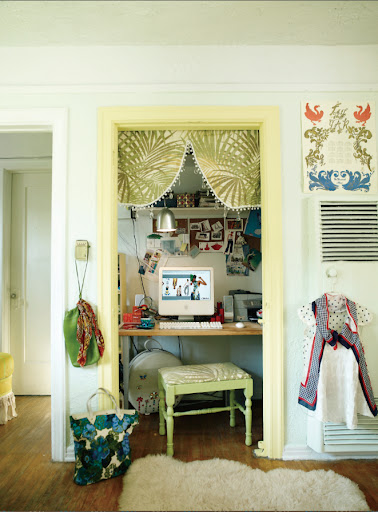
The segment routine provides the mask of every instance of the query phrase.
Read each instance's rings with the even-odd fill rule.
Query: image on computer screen
[[[199,301],[207,301],[211,300],[211,274],[210,270],[189,270],[163,270],[162,275],[162,280],[161,299],[164,301],[190,301],[194,300]]]

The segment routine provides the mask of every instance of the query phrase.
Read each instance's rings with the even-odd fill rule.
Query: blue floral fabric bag
[[[87,413],[69,416],[74,439],[75,464],[74,482],[80,485],[86,485],[124,474],[131,463],[129,436],[133,429],[134,425],[138,423],[138,413],[134,410],[127,410],[119,409],[115,399],[107,389],[99,388],[87,401]],[[92,412],[90,402],[93,397],[101,393],[109,396],[115,406],[114,410]]]

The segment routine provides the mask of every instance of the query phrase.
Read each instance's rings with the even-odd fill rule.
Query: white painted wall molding
[[[57,461],[63,461],[65,457],[66,435],[66,356],[62,325],[66,306],[66,224],[67,168],[67,141],[68,113],[66,108],[31,108],[27,109],[0,109],[0,132],[52,131],[53,135],[52,162],[52,177],[51,260],[52,285],[51,292],[51,424],[52,460]]]
[[[2,67],[0,86],[8,88],[8,92],[26,92],[25,86],[38,88],[46,86],[46,91],[59,92],[76,92],[78,87],[94,87],[93,92],[105,91],[126,92],[125,87],[152,86],[152,91],[161,92],[170,84],[180,91],[194,91],[193,87],[201,91],[218,92],[231,87],[235,91],[296,90],[365,90],[378,82],[378,69],[374,64],[378,56],[378,45],[344,46],[291,46],[281,45],[259,46],[120,46],[0,47],[0,60]],[[46,67],[46,61],[52,64]],[[69,87],[74,89],[59,89]]]
[[[316,452],[306,445],[285,445],[283,453],[283,460],[333,460],[356,459],[378,459],[378,454],[339,454],[335,455],[326,453],[320,453]]]
[[[378,82],[365,84],[361,83],[326,83],[322,84],[304,83],[194,83],[179,84],[175,83],[164,83],[160,84],[152,83],[134,83],[110,84],[82,84],[58,85],[54,84],[28,85],[0,85],[0,94],[93,94],[115,94],[138,93],[210,93],[215,96],[218,93],[239,93],[300,92],[306,93],[339,92],[376,92],[378,89]]]
[[[73,443],[66,448],[66,450],[64,460],[66,462],[74,462],[75,460],[74,447]]]
[[[23,172],[27,171],[40,170],[47,171],[51,170],[52,163],[52,159],[47,159],[31,158],[33,159],[25,158],[18,158],[6,159],[0,158],[0,168],[7,171],[12,171],[16,172],[18,171]]]

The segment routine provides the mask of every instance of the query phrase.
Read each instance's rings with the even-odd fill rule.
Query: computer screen
[[[213,268],[209,267],[162,267],[159,271],[159,314],[163,315],[176,316],[214,315],[214,285]]]

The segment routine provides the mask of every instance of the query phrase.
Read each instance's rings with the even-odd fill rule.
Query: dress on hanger
[[[337,333],[355,333],[359,336],[358,327],[368,324],[372,319],[372,314],[365,308],[348,300],[343,294],[326,294],[316,301],[322,312],[317,324],[323,324],[324,332],[334,337],[330,342],[324,343],[323,349],[319,354],[319,379],[317,383],[316,397],[314,405],[309,407],[309,413],[321,421],[325,422],[346,423],[347,427],[351,429],[356,428],[358,420],[357,413],[371,417],[378,413],[372,396],[368,397],[362,390],[364,380],[359,373],[361,369],[353,350],[344,346],[337,337]],[[298,314],[302,321],[306,324],[304,346],[304,375],[302,381],[301,390],[308,379],[310,364],[313,354],[317,328],[313,305],[313,303],[300,307]],[[366,369],[365,381],[370,384]],[[304,402],[299,402],[308,407]],[[348,302],[352,307],[348,307]]]

